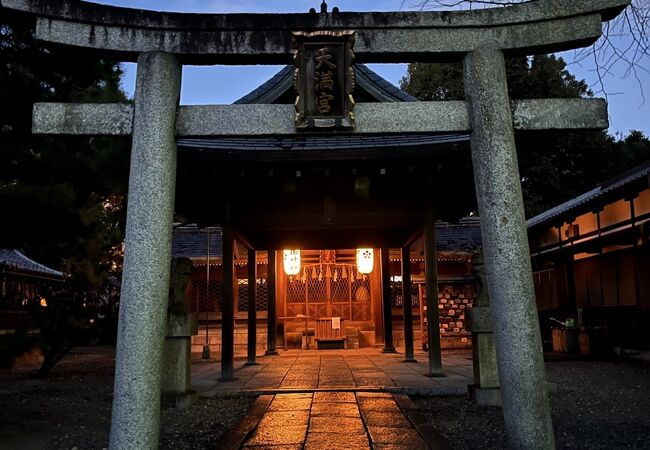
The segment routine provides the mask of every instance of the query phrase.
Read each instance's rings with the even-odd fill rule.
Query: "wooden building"
[[[621,175],[613,178],[586,193],[530,219],[528,225],[537,301],[543,333],[549,334],[551,326],[550,317],[562,320],[568,318],[581,319],[588,327],[600,327],[606,335],[610,345],[638,349],[650,349],[650,220],[650,161]]]
[[[33,260],[17,249],[0,249],[0,332],[10,333],[17,329],[33,327],[32,320],[27,311],[33,306],[46,305],[47,299],[42,298],[42,286],[61,284],[65,278],[65,274],[44,265]]]
[[[426,226],[432,241],[434,218],[454,222],[475,208],[475,191],[471,178],[472,169],[469,151],[469,137],[465,134],[409,134],[390,132],[379,134],[357,134],[340,132],[323,134],[305,133],[289,137],[265,136],[179,139],[178,187],[176,195],[176,213],[189,218],[202,229],[219,224],[234,237],[235,270],[238,280],[235,286],[235,353],[242,353],[246,347],[246,285],[247,249],[257,248],[258,329],[264,317],[278,327],[257,332],[257,347],[285,345],[285,329],[289,340],[295,338],[290,329],[300,326],[300,321],[290,325],[288,318],[303,314],[310,317],[342,317],[350,326],[349,346],[383,344],[389,349],[393,348],[392,317],[381,303],[383,298],[394,297],[395,343],[400,346],[404,335],[420,335],[419,285],[413,288],[414,333],[401,332],[398,288],[401,256],[396,250],[389,255],[390,264],[381,265],[379,248],[411,249],[413,280],[424,282],[424,244],[420,243]],[[222,277],[217,266],[209,271],[198,265],[192,296],[204,321],[199,336],[194,338],[194,352],[207,343],[216,351],[222,343],[218,322],[219,294],[230,287],[218,285]],[[389,83],[364,65],[355,64],[355,97],[356,102],[410,103],[417,100]],[[236,105],[294,104],[295,99],[293,66],[287,66],[267,82],[238,101]],[[358,278],[354,257],[357,248],[375,248],[375,268],[389,267],[391,277],[384,280],[380,269]],[[292,279],[282,276],[282,249],[303,249],[303,272]],[[446,323],[445,332],[467,334],[459,323]],[[335,250],[336,260],[323,262],[322,250]],[[463,256],[463,273],[457,276],[469,276],[468,257]],[[273,265],[266,260],[269,249],[277,255]],[[456,345],[469,345],[468,337],[458,337]],[[202,302],[201,290],[212,293]],[[266,276],[269,271],[278,275],[271,280]],[[387,340],[384,331],[386,326],[391,330]],[[208,311],[200,310],[206,301]]]
[[[303,329],[307,326],[309,335],[313,334],[318,319],[325,317],[340,317],[345,327],[348,349],[382,345],[384,341],[380,249],[374,249],[375,262],[373,271],[368,276],[358,272],[356,260],[356,249],[301,250],[300,272],[294,277],[278,270],[276,286],[277,342],[278,347],[302,348]],[[471,272],[471,256],[481,248],[479,218],[468,218],[455,225],[443,222],[436,223],[438,258],[440,326],[442,348],[470,348],[472,334],[467,330],[465,312],[472,308],[475,289],[475,282]],[[219,354],[221,342],[221,325],[223,302],[222,265],[222,229],[218,227],[199,228],[195,225],[177,227],[174,231],[172,246],[173,256],[189,258],[193,263],[193,272],[186,296],[190,310],[199,312],[200,334],[193,338],[192,352],[199,355],[207,341],[213,354]],[[235,252],[236,281],[235,294],[235,354],[242,355],[247,351],[248,272],[246,250],[239,245]],[[422,242],[418,241],[412,246],[410,263],[412,276],[412,300],[414,323],[414,339],[416,348],[425,348],[425,299],[426,293]],[[393,324],[393,344],[401,348],[404,344],[403,302],[400,252],[396,249],[390,251],[391,295],[390,301]],[[258,251],[257,262],[257,352],[266,352],[266,333],[268,304],[267,253]],[[282,253],[278,252],[276,265],[283,267]],[[210,267],[208,271],[208,248]]]

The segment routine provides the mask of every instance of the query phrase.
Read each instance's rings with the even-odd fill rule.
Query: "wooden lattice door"
[[[305,266],[298,277],[288,277],[285,306],[285,314],[290,317],[301,315],[307,315],[310,321],[325,317],[340,317],[346,320],[363,321],[371,319],[371,308],[370,281],[368,277],[359,273],[354,265],[348,264],[318,264]]]

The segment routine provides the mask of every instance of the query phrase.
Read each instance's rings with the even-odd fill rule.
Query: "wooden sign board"
[[[298,130],[349,130],[354,128],[355,122],[353,93],[355,85],[355,76],[353,67],[354,57],[354,31],[337,31],[333,32],[317,31],[311,32],[293,32],[295,55],[294,87],[297,93],[296,104],[295,125]]]

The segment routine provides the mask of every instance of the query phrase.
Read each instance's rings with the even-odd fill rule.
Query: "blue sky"
[[[185,66],[183,75],[182,104],[228,104],[243,96],[264,82],[279,70],[280,66],[227,66],[199,67]],[[610,133],[627,133],[632,129],[641,130],[650,137],[650,61],[646,58],[642,64],[642,70],[638,71],[639,81],[633,76],[625,73],[626,66],[622,65],[615,71],[605,76],[605,86],[608,96],[611,126]],[[98,3],[137,8],[187,12],[306,12],[312,7],[319,8],[320,0],[115,0],[94,0]],[[402,0],[329,0],[330,7],[337,6],[343,11],[397,11],[402,7]],[[596,92],[600,89],[597,83],[598,79],[592,57],[578,63],[574,52],[566,52],[562,55],[570,64],[569,70],[580,79],[586,79]],[[396,85],[406,72],[406,65],[400,64],[371,65],[372,69]],[[134,88],[135,64],[125,64],[126,74],[123,87],[131,96]],[[629,38],[613,36],[616,47],[624,48],[629,44]],[[404,9],[413,9],[414,0],[407,0]],[[645,87],[645,93],[640,89],[639,82]]]

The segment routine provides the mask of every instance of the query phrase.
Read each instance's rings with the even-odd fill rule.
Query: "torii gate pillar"
[[[546,385],[541,339],[535,301],[534,288],[525,221],[524,207],[507,85],[504,55],[500,49],[477,49],[466,56],[464,63],[466,97],[472,125],[471,146],[489,292],[505,421],[509,447],[515,449],[555,449],[554,437]]]
[[[175,130],[180,93],[182,67],[174,55],[158,52],[142,53],[138,59],[133,136],[128,201],[123,278],[120,302],[116,367],[110,441],[110,449],[156,449],[159,445],[161,371],[167,317],[173,219],[176,176],[176,158],[177,154]]]

